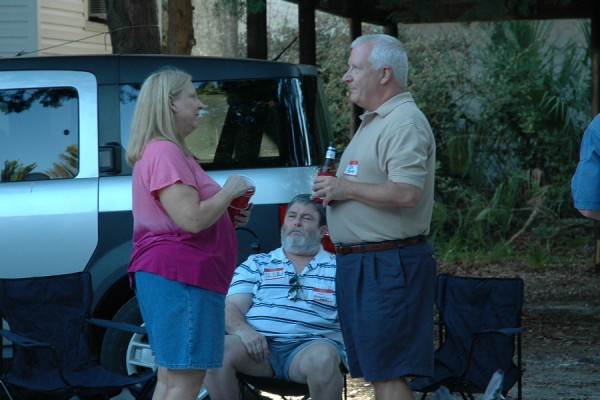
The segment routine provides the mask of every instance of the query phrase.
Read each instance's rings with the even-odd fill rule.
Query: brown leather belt
[[[386,250],[402,248],[424,242],[428,239],[426,235],[420,235],[418,236],[411,237],[404,239],[387,241],[372,243],[367,242],[353,245],[335,245],[335,253],[338,255],[342,255],[351,253],[366,252]]]

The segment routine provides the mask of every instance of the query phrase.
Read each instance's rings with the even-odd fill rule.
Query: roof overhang
[[[357,18],[364,22],[380,25],[400,23],[466,22],[471,21],[512,20],[537,19],[581,19],[592,18],[595,3],[599,3],[596,7],[600,10],[600,0],[524,0],[518,1],[496,0],[328,0],[314,0],[314,9],[347,18]],[[294,3],[302,3],[304,0],[285,0]]]

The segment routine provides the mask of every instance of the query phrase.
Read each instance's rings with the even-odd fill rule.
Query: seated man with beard
[[[340,369],[345,363],[345,355],[337,311],[335,290],[336,256],[322,249],[321,240],[326,230],[326,218],[323,206],[314,202],[307,193],[297,196],[288,204],[281,232],[282,247],[265,254],[253,255],[236,269],[226,300],[226,332],[223,368],[208,370],[205,385],[212,400],[234,400],[238,398],[237,372],[255,376],[270,377],[308,384],[312,398],[337,400],[341,398],[343,386],[343,376]]]

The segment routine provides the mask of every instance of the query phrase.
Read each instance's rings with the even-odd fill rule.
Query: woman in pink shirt
[[[134,226],[132,255],[128,269],[148,332],[149,339],[158,367],[158,379],[153,399],[195,399],[202,385],[207,368],[221,368],[223,358],[224,324],[224,299],[237,261],[237,242],[233,223],[226,211],[232,200],[251,188],[241,176],[231,175],[222,187],[206,174],[186,148],[183,140],[199,125],[199,112],[204,106],[197,97],[190,75],[173,67],[153,73],[142,85],[133,119],[127,160],[133,167],[132,185]],[[236,217],[235,224],[242,225],[248,222],[250,209]]]

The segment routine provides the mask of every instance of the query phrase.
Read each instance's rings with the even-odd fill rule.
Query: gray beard
[[[281,244],[285,252],[298,255],[310,255],[315,254],[318,252],[321,242],[321,237],[320,232],[316,232],[313,236],[300,231],[301,236],[289,234],[282,229],[281,236]]]

